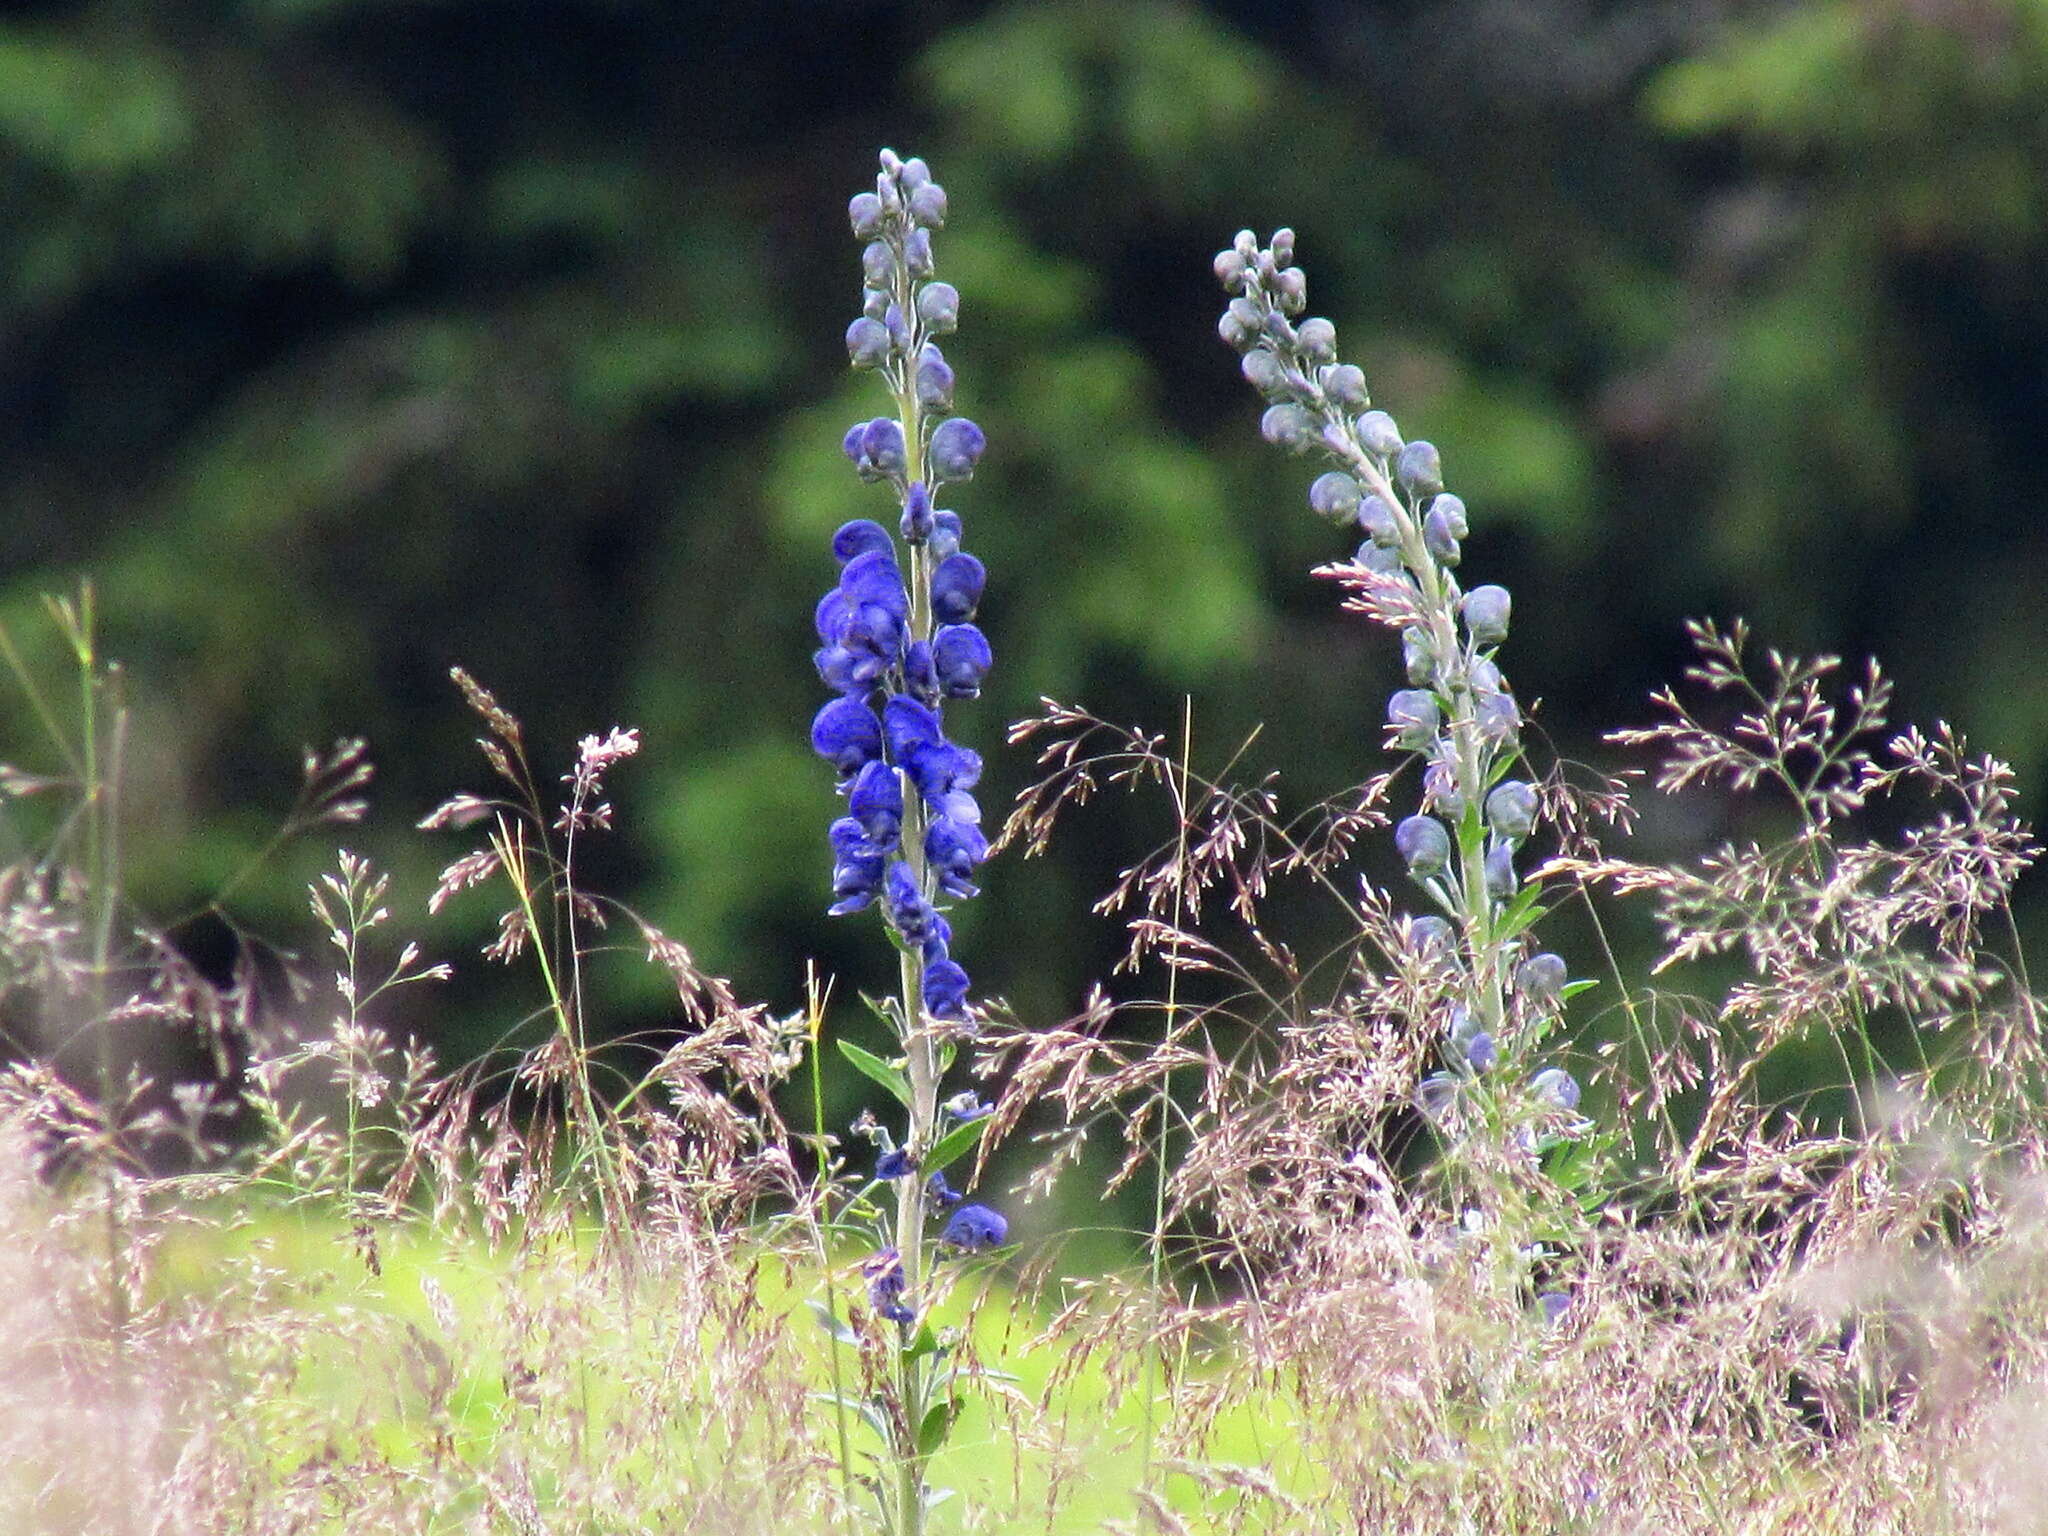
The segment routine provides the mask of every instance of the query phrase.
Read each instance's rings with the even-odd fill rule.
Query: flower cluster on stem
[[[1574,1127],[1580,1085],[1563,1069],[1530,1061],[1571,989],[1561,957],[1532,951],[1527,932],[1538,913],[1534,892],[1523,890],[1516,862],[1537,824],[1540,800],[1532,785],[1513,775],[1521,762],[1521,712],[1495,657],[1510,628],[1511,595],[1499,585],[1464,586],[1458,574],[1469,518],[1463,499],[1446,489],[1440,453],[1428,440],[1405,440],[1391,415],[1373,408],[1361,369],[1339,359],[1333,323],[1304,315],[1306,276],[1294,262],[1294,233],[1283,228],[1264,249],[1249,230],[1215,258],[1215,273],[1231,297],[1219,323],[1220,336],[1240,354],[1243,375],[1269,402],[1260,426],[1269,443],[1330,465],[1308,487],[1311,510],[1364,536],[1349,565],[1337,572],[1353,592],[1352,606],[1401,634],[1407,686],[1391,694],[1385,712],[1386,746],[1420,760],[1423,804],[1395,827],[1394,842],[1409,874],[1439,911],[1408,923],[1408,941],[1419,963],[1444,971],[1449,984],[1438,1044],[1447,1067],[1419,1084],[1417,1106],[1438,1127],[1454,1127],[1483,1105],[1518,1109],[1519,1140],[1526,1148]]]
[[[982,768],[980,754],[946,737],[946,703],[976,697],[993,661],[989,643],[974,621],[987,576],[981,561],[964,548],[961,517],[935,500],[946,486],[970,480],[986,446],[980,427],[954,412],[954,373],[937,340],[957,329],[961,296],[936,276],[933,236],[945,223],[948,199],[923,161],[883,150],[874,190],[855,195],[847,210],[854,235],[864,242],[862,309],[844,338],[852,366],[878,374],[894,412],[852,425],[842,447],[861,479],[889,487],[900,510],[894,530],[867,518],[843,524],[830,541],[840,576],[816,607],[816,671],[835,695],[813,718],[812,746],[837,771],[846,811],[829,826],[834,915],[878,909],[899,955],[900,992],[893,1005],[909,1119],[900,1145],[878,1127],[876,1176],[896,1190],[893,1232],[868,1263],[866,1275],[873,1310],[907,1337],[917,1324],[930,1258],[924,1227],[929,1216],[959,1203],[937,1168],[919,1175],[950,1119],[971,1120],[939,1102],[939,1083],[968,1012],[969,976],[955,958],[944,903],[977,895],[976,872],[990,851],[974,792]],[[981,1205],[958,1205],[937,1240],[963,1252],[997,1247],[1007,1234],[1002,1215]],[[922,1521],[922,1451],[914,1440],[891,1448],[903,1480],[893,1502],[895,1529],[916,1530]],[[906,1352],[899,1385],[902,1423],[922,1424],[933,1386]]]

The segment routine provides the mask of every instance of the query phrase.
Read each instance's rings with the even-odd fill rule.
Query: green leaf
[[[891,1032],[900,1036],[901,1028],[898,1000],[892,997],[878,997],[862,991],[860,998],[865,1005]],[[892,928],[889,936],[901,947]]]
[[[841,1038],[834,1041],[838,1049],[848,1062],[859,1072],[886,1089],[907,1109],[911,1107],[911,1094],[903,1073],[872,1053],[848,1040]]]
[[[1501,942],[1509,941],[1534,924],[1548,910],[1541,905],[1543,892],[1541,887],[1533,884],[1524,886],[1507,903],[1495,925],[1494,937]]]
[[[920,1455],[930,1456],[944,1444],[958,1413],[958,1403],[950,1398],[934,1404],[928,1409],[918,1430],[917,1444]]]
[[[1599,981],[1595,979],[1582,979],[1568,983],[1560,989],[1559,996],[1560,1000],[1568,1000],[1599,985]]]
[[[887,1444],[889,1438],[889,1430],[886,1418],[873,1403],[844,1394],[827,1391],[815,1391],[809,1394],[811,1400],[833,1405],[838,1408],[854,1412]]]
[[[975,1147],[988,1123],[988,1119],[984,1117],[957,1126],[938,1141],[921,1163],[919,1170],[928,1177],[950,1165]]]

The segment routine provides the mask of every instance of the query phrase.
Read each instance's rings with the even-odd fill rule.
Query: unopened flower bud
[[[862,252],[862,264],[864,280],[870,288],[880,288],[888,285],[894,270],[894,256],[886,242],[877,240],[869,243]]]
[[[1535,791],[1528,783],[1510,778],[1496,785],[1486,798],[1485,811],[1488,825],[1495,834],[1509,844],[1518,845],[1527,839],[1533,829],[1538,810],[1538,799]]]
[[[958,328],[959,296],[953,285],[942,282],[931,282],[921,288],[916,299],[917,312],[927,329],[934,334],[947,334]]]
[[[882,232],[884,208],[880,196],[873,193],[861,193],[851,199],[848,206],[848,213],[853,235],[864,240],[872,239]]]
[[[1564,1112],[1571,1112],[1577,1108],[1581,1097],[1580,1086],[1570,1073],[1561,1068],[1551,1067],[1537,1072],[1529,1081],[1530,1094],[1540,1105]]]
[[[1354,424],[1360,440],[1368,451],[1384,459],[1398,455],[1403,447],[1403,441],[1393,418],[1384,410],[1371,410],[1360,416]]]
[[[1478,695],[1503,691],[1505,687],[1505,682],[1497,664],[1488,657],[1478,657],[1471,662],[1466,675],[1474,693]]]
[[[1497,901],[1505,901],[1513,896],[1518,886],[1518,879],[1513,862],[1513,847],[1506,842],[1496,840],[1490,846],[1484,859],[1484,883],[1487,894]]]
[[[920,157],[913,157],[902,162],[895,169],[899,183],[907,192],[927,183],[932,179],[928,164]]]
[[[922,279],[930,276],[935,267],[930,232],[923,227],[912,231],[905,243],[905,265],[912,277]]]
[[[1326,318],[1314,317],[1300,323],[1297,329],[1297,338],[1300,349],[1312,363],[1325,364],[1334,362],[1336,354],[1336,331],[1333,323]]]
[[[1512,696],[1504,691],[1478,695],[1473,709],[1481,738],[1494,746],[1510,745],[1517,739],[1521,719],[1519,710]]]
[[[891,300],[889,291],[884,288],[863,288],[863,300],[862,313],[869,318],[881,322],[890,307]]]
[[[1423,689],[1401,689],[1390,696],[1386,712],[1387,724],[1392,729],[1395,745],[1413,750],[1426,750],[1432,745],[1441,722],[1441,709],[1433,693]]]
[[[915,391],[920,404],[927,410],[941,413],[951,411],[954,401],[955,375],[936,344],[927,343],[921,348],[915,376]]]
[[[845,338],[851,364],[854,368],[869,369],[880,367],[889,355],[891,340],[888,330],[879,320],[863,316],[853,321],[847,329]]]
[[[1226,292],[1237,293],[1242,287],[1249,264],[1241,252],[1232,248],[1219,251],[1212,264],[1215,275]]]
[[[1262,346],[1256,346],[1244,353],[1240,365],[1243,376],[1258,391],[1269,398],[1275,397],[1284,389],[1286,369],[1274,352]]]
[[[1309,487],[1308,498],[1311,511],[1341,526],[1350,521],[1358,510],[1361,492],[1358,483],[1348,474],[1332,470],[1318,477]]]
[[[1218,320],[1217,329],[1219,337],[1225,344],[1242,353],[1254,344],[1260,334],[1256,329],[1247,328],[1231,310],[1226,309]]]
[[[1419,688],[1428,685],[1434,678],[1436,659],[1427,632],[1416,626],[1404,628],[1402,636],[1404,669],[1408,683]]]
[[[901,521],[901,534],[908,543],[922,543],[928,539],[933,529],[933,510],[928,489],[921,480],[909,485]]]
[[[1290,265],[1277,272],[1274,281],[1274,287],[1282,310],[1289,315],[1298,314],[1305,307],[1307,286],[1305,273],[1299,268]]]
[[[1557,998],[1568,978],[1568,969],[1562,957],[1550,952],[1543,952],[1532,957],[1516,968],[1515,979],[1517,991],[1532,1004],[1548,1004]]]
[[[1369,539],[1360,545],[1354,556],[1355,563],[1370,571],[1383,576],[1396,576],[1402,572],[1403,566],[1398,550]]]
[[[1409,947],[1422,958],[1443,966],[1453,966],[1456,959],[1456,935],[1452,925],[1444,917],[1430,915],[1410,920],[1405,936]]]
[[[868,461],[885,474],[900,473],[906,463],[904,434],[899,423],[892,418],[880,417],[868,422],[863,441],[863,452]]]
[[[930,455],[935,477],[947,481],[963,481],[971,478],[986,445],[984,433],[974,422],[963,417],[952,417],[939,425],[931,441]]]
[[[1341,364],[1329,369],[1324,375],[1323,386],[1328,397],[1346,410],[1356,410],[1368,403],[1369,397],[1364,372],[1355,365]]]
[[[1422,880],[1441,873],[1451,858],[1451,839],[1448,830],[1435,818],[1419,813],[1408,817],[1397,825],[1394,837],[1396,849],[1413,877]]]
[[[1294,259],[1296,236],[1294,231],[1289,227],[1281,227],[1275,231],[1271,243],[1271,250],[1276,263],[1284,267],[1292,264]]]
[[[1244,258],[1248,265],[1255,263],[1259,253],[1258,242],[1255,233],[1248,229],[1241,229],[1233,239],[1233,249]]]
[[[1482,1029],[1473,1034],[1465,1044],[1462,1053],[1464,1061],[1475,1073],[1486,1073],[1498,1065],[1498,1049],[1492,1036]]]
[[[1361,500],[1357,514],[1358,524],[1375,542],[1391,548],[1400,544],[1400,533],[1396,508],[1383,497],[1374,492]]]
[[[1434,444],[1423,439],[1408,443],[1400,449],[1396,459],[1396,475],[1403,488],[1413,497],[1432,495],[1442,491],[1443,483],[1440,456]]]
[[[911,218],[917,225],[927,228],[939,228],[944,226],[947,210],[947,197],[942,187],[936,182],[928,181],[909,191],[908,206]]]
[[[931,557],[936,561],[942,562],[960,551],[963,532],[961,520],[956,512],[946,509],[937,509],[933,517],[934,525],[929,540]]]
[[[1316,441],[1316,422],[1307,410],[1297,404],[1283,403],[1269,408],[1262,417],[1261,433],[1269,443],[1295,453],[1306,452]]]
[[[1462,612],[1468,635],[1475,646],[1494,646],[1504,640],[1508,633],[1511,608],[1511,596],[1505,588],[1495,585],[1484,585],[1472,589],[1464,598]]]
[[[1462,519],[1455,520],[1433,505],[1424,518],[1424,543],[1430,554],[1445,566],[1456,566],[1461,559],[1460,532]],[[1452,498],[1439,497],[1435,499],[1439,502]]]

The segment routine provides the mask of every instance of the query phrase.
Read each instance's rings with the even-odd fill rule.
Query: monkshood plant
[[[969,976],[954,957],[945,904],[976,895],[975,872],[990,850],[973,792],[982,769],[979,754],[946,738],[945,704],[976,697],[993,657],[974,619],[986,580],[983,564],[964,548],[960,515],[934,503],[941,488],[969,480],[986,446],[981,429],[954,411],[954,374],[935,339],[957,329],[959,293],[936,277],[932,235],[945,223],[948,199],[923,160],[882,151],[875,189],[850,200],[849,222],[863,246],[863,311],[845,333],[851,365],[880,377],[894,412],[854,424],[842,448],[862,479],[888,487],[900,509],[895,533],[869,518],[843,524],[830,541],[840,578],[817,605],[817,673],[836,694],[813,719],[812,746],[836,769],[846,811],[829,826],[834,916],[877,910],[899,960],[899,993],[874,1005],[901,1049],[892,1062],[841,1038],[839,1049],[860,1072],[885,1087],[904,1113],[899,1132],[867,1115],[854,1128],[876,1147],[872,1176],[847,1213],[872,1219],[875,1246],[862,1267],[875,1332],[867,1340],[827,1318],[852,1343],[880,1342],[890,1362],[863,1398],[840,1405],[858,1411],[882,1439],[881,1475],[868,1480],[885,1530],[916,1533],[942,1491],[927,1487],[926,1468],[958,1414],[953,1343],[928,1322],[934,1266],[941,1256],[989,1252],[1006,1241],[1006,1218],[984,1205],[963,1203],[943,1171],[975,1147],[989,1111],[971,1090],[941,1100],[942,1082],[967,1031]],[[876,1186],[895,1191],[890,1207],[870,1203]],[[926,1227],[943,1214],[935,1245]]]
[[[1522,712],[1495,657],[1510,628],[1511,594],[1497,584],[1463,585],[1458,574],[1469,518],[1464,500],[1446,489],[1440,453],[1429,440],[1405,440],[1392,416],[1371,406],[1364,373],[1339,359],[1333,323],[1306,317],[1307,278],[1294,261],[1294,234],[1282,228],[1264,249],[1248,230],[1215,257],[1214,271],[1230,297],[1218,332],[1241,355],[1242,374],[1268,401],[1261,434],[1276,447],[1330,464],[1308,487],[1309,507],[1332,523],[1364,533],[1350,562],[1324,569],[1347,589],[1346,606],[1400,633],[1408,686],[1391,694],[1385,712],[1386,746],[1420,763],[1421,807],[1395,825],[1393,841],[1409,875],[1438,911],[1408,921],[1404,938],[1414,960],[1441,973],[1444,1006],[1437,1030],[1444,1067],[1419,1083],[1416,1107],[1445,1137],[1451,1156],[1497,1166],[1573,1163],[1572,1178],[1585,1172],[1569,1154],[1588,1127],[1577,1116],[1581,1087],[1568,1070],[1542,1060],[1544,1044],[1560,1025],[1562,1003],[1591,982],[1572,982],[1562,956],[1536,949],[1531,929],[1543,912],[1540,886],[1523,883],[1516,864],[1538,824],[1542,796],[1523,776]]]

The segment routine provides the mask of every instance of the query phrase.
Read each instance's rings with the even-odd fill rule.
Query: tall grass
[[[908,989],[906,1058],[930,1052],[911,1098],[912,1151],[935,1158],[947,1051],[996,1096],[957,1151],[965,1173],[999,1146],[1023,1202],[1087,1210],[1128,1185],[1152,1214],[1126,1261],[1081,1269],[1059,1233],[991,1266],[938,1255],[858,1133],[825,1118],[848,1009],[813,977],[807,1008],[785,1018],[700,971],[683,944],[588,886],[579,850],[609,829],[604,779],[658,749],[618,729],[585,737],[556,796],[517,717],[459,673],[493,793],[458,793],[425,819],[427,833],[471,835],[431,893],[342,853],[309,895],[321,958],[220,985],[183,961],[123,890],[119,677],[93,643],[90,602],[53,610],[73,674],[58,688],[7,641],[47,741],[0,777],[19,842],[31,850],[0,874],[0,1529],[28,1533],[940,1531],[2029,1533],[2048,1529],[2048,1091],[2038,1000],[2016,946],[2013,883],[2036,855],[2003,767],[1956,733],[1891,723],[1881,673],[1763,654],[1740,625],[1694,629],[1699,660],[1615,746],[1643,756],[1650,787],[1541,761],[1497,661],[1506,600],[1465,589],[1436,453],[1422,456],[1336,361],[1333,335],[1301,317],[1291,240],[1238,242],[1226,334],[1250,380],[1288,408],[1267,433],[1336,460],[1316,509],[1357,523],[1367,537],[1325,569],[1366,619],[1421,632],[1388,722],[1393,759],[1351,790],[1298,806],[1255,745],[1172,737],[1049,701],[1011,743],[1038,755],[1000,841],[1027,855],[1125,795],[1164,797],[1172,831],[1076,921],[1122,925],[1125,959],[1062,1021],[978,1005],[943,1033]],[[531,966],[536,1010],[507,1037],[533,1042],[449,1069],[389,1030],[392,989],[431,986],[448,969],[408,935],[450,901],[496,897],[502,916],[486,962]],[[1641,858],[1629,840],[1644,792],[1754,801],[1785,831],[1672,862]],[[590,1006],[589,968],[644,959],[675,984],[677,1028],[659,1040],[612,1041]],[[359,744],[309,757],[289,836],[326,836],[362,814]],[[1346,937],[1328,954],[1302,954],[1267,909],[1298,886],[1335,906]],[[1646,976],[1612,958],[1604,925],[1633,903],[1649,915],[1663,954]],[[1541,925],[1588,936],[1567,984],[1534,935]],[[160,1045],[216,1046],[213,1071],[178,1081]],[[913,1280],[883,1283],[876,1233],[903,1232]],[[1370,873],[1391,841],[1410,878],[1384,887]]]

